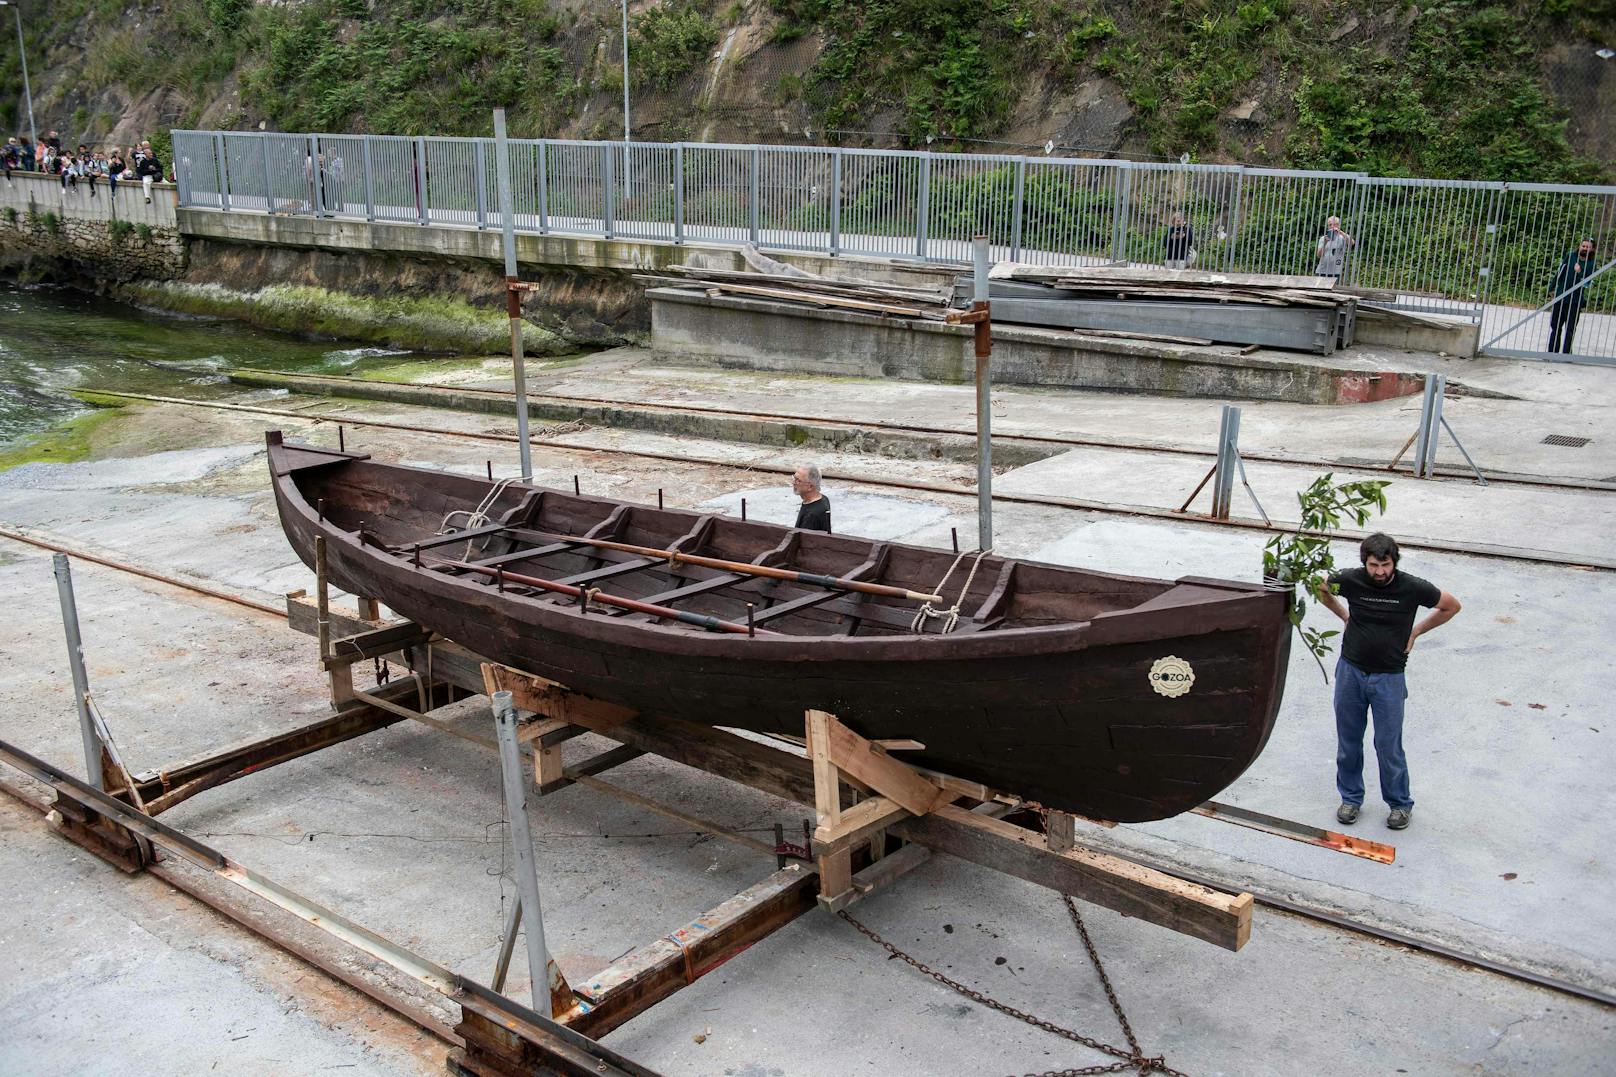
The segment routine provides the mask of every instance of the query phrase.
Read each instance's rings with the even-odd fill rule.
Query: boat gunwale
[[[1277,620],[1262,610],[1282,597],[1283,591],[1259,584],[1191,577],[1170,581],[1008,558],[1007,562],[1066,572],[1078,571],[1105,579],[1168,586],[1161,594],[1189,584],[1226,590],[1225,596],[1198,598],[1189,608],[1222,612],[1165,634],[1144,624],[1165,610],[1131,608],[1098,614],[1088,620],[950,634],[903,633],[878,636],[808,635],[764,631],[755,636],[705,631],[675,622],[645,621],[582,612],[576,605],[556,603],[550,596],[504,592],[498,601],[529,615],[515,618],[539,629],[634,649],[649,649],[681,657],[831,662],[1028,658],[1080,651],[1092,645],[1117,645],[1243,629],[1262,630]],[[435,592],[437,599],[475,608],[493,592],[476,577],[416,569],[407,557],[363,543],[357,535],[320,518],[300,489],[294,475],[318,464],[282,469],[286,449],[330,455],[330,465],[363,462],[391,469],[481,483],[477,476],[378,461],[317,446],[278,441],[272,430],[269,444],[270,466],[279,504],[296,512],[310,535],[319,534],[342,547],[341,557],[374,566],[372,573],[400,574],[422,592]],[[694,510],[662,509],[595,495],[567,495],[605,504],[680,514]],[[894,542],[890,546],[934,555],[948,551]],[[506,489],[563,492],[527,483],[511,483]],[[1139,618],[1141,631],[1129,631],[1126,621]],[[876,545],[880,540],[843,536]],[[312,563],[312,545],[304,562]],[[764,524],[789,531],[784,525]]]

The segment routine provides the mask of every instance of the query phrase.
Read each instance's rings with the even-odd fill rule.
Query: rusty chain
[[[1135,1070],[1143,1077],[1153,1073],[1174,1077],[1188,1076],[1166,1065],[1163,1056],[1144,1056],[1072,897],[1063,894],[1065,904],[1129,1044],[1127,1049],[1105,1043],[1008,1005],[951,979],[901,950],[843,910],[837,914],[862,934],[883,948],[891,955],[954,991],[982,1005],[1056,1035],[1122,1060],[1111,1064],[1045,1071],[1024,1077],[1082,1077]]]

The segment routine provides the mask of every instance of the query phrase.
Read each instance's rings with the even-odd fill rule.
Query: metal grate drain
[[[1549,434],[1542,439],[1542,444],[1576,448],[1588,445],[1592,440],[1587,437],[1559,434]]]

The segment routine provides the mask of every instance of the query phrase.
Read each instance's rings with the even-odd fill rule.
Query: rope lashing
[[[911,632],[924,634],[927,625],[933,618],[943,621],[938,634],[950,634],[955,628],[960,618],[961,606],[971,587],[982,560],[993,552],[990,548],[977,552],[964,584],[953,605],[946,609],[939,609],[927,602],[918,610],[911,624]],[[968,552],[962,552],[955,559],[937,586],[933,589],[936,594],[942,595],[947,583],[964,559],[972,555]]]
[[[474,510],[454,510],[445,515],[437,535],[446,535],[456,530],[471,530],[485,526],[490,522],[488,512],[510,484],[520,480],[516,475],[498,480]],[[467,540],[466,548],[462,556],[462,561],[469,561],[472,553],[473,540]],[[456,517],[465,517],[465,524],[458,528],[453,525]]]

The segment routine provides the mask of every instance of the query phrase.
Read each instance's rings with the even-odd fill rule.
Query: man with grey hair
[[[1317,245],[1315,275],[1334,279],[1340,277],[1344,271],[1348,249],[1355,247],[1355,239],[1340,228],[1340,217],[1331,216],[1327,219],[1325,232],[1319,239]]]
[[[795,524],[797,528],[831,533],[830,501],[821,490],[821,471],[816,465],[806,464],[795,469],[792,482],[793,491],[801,500]]]

